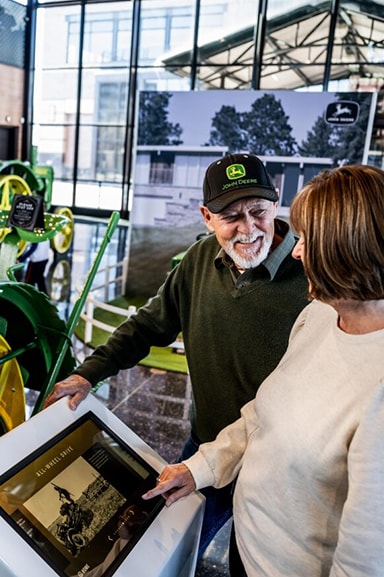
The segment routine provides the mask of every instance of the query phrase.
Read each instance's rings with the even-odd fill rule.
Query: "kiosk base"
[[[40,577],[125,577],[130,574],[145,577],[194,577],[198,545],[204,509],[204,498],[198,491],[166,508],[161,497],[148,501],[141,500],[141,495],[155,485],[157,476],[166,463],[163,459],[95,398],[90,395],[74,413],[68,408],[67,399],[62,400],[36,415],[0,438],[0,577],[23,577],[36,574]]]

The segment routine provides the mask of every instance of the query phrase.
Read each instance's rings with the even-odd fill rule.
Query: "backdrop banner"
[[[202,184],[205,171],[209,164],[230,152],[250,152],[259,156],[265,164],[274,184],[280,191],[279,217],[289,218],[289,207],[293,197],[311,177],[323,169],[343,164],[367,163],[376,102],[376,92],[320,92],[215,90],[198,92],[141,92],[139,96],[139,115],[133,186],[132,224],[126,296],[153,296],[171,268],[198,236],[206,232],[199,209],[202,199]]]

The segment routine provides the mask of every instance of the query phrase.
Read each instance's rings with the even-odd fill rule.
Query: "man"
[[[241,407],[254,396],[261,382],[275,368],[286,349],[291,328],[300,311],[308,304],[307,283],[301,263],[290,256],[296,240],[288,225],[277,219],[278,195],[260,158],[247,154],[232,154],[212,163],[206,171],[203,187],[204,202],[200,209],[208,230],[213,233],[191,246],[178,266],[172,270],[156,296],[116,330],[105,345],[99,347],[64,381],[57,383],[46,404],[50,404],[66,394],[71,396],[70,405],[74,410],[97,382],[136,364],[148,354],[151,346],[167,346],[182,330],[192,387],[191,434],[184,447],[182,458],[186,458],[196,451],[200,443],[213,440],[221,429],[239,417]],[[231,516],[231,486],[218,490],[210,488],[204,491],[207,500],[199,553],[201,555],[218,530]]]

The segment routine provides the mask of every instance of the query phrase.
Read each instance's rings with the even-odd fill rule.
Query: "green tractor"
[[[120,214],[113,211],[101,244],[77,301],[74,304],[67,323],[60,318],[57,308],[51,303],[47,295],[28,284],[16,281],[12,274],[12,266],[8,272],[9,280],[0,280],[0,436],[22,423],[26,418],[26,389],[37,396],[32,415],[40,411],[46,398],[56,381],[66,377],[72,370],[76,363],[71,348],[71,340],[106,248],[117,226]],[[1,245],[0,256],[1,265],[1,250],[5,247]],[[6,240],[1,244],[7,245]]]
[[[57,308],[52,304],[47,295],[28,284],[17,281],[14,272],[18,268],[17,259],[28,244],[49,240],[53,249],[60,254],[69,250],[73,235],[73,218],[70,209],[61,209],[52,214],[48,212],[51,206],[53,174],[51,167],[41,166],[15,161],[0,163],[0,436],[20,424],[26,419],[26,389],[37,397],[32,414],[41,410],[44,400],[56,382],[69,374],[76,364],[71,349],[71,339],[106,247],[118,223],[119,213],[113,212],[105,236],[78,300],[74,305],[67,324],[59,316]],[[45,212],[42,213],[41,224],[34,228],[15,225],[11,217],[17,201],[24,205],[23,195],[42,196]]]
[[[60,207],[56,209],[54,215],[49,214],[52,204],[52,190],[54,178],[54,172],[52,167],[47,165],[40,165],[36,164],[37,147],[32,147],[31,158],[29,162],[24,162],[17,160],[0,162],[0,244],[11,231],[6,225],[7,218],[12,205],[13,198],[16,194],[29,195],[37,195],[43,199],[46,223],[45,229],[50,230],[55,219],[60,223],[62,215],[66,218],[58,228],[54,222],[55,234],[50,237],[51,248],[57,253],[63,254],[68,251],[72,243],[74,228],[74,221],[72,211],[66,207]],[[25,242],[19,243],[19,253],[24,250],[28,239],[20,239]]]

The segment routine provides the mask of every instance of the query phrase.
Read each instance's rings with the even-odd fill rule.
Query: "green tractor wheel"
[[[24,383],[19,364],[16,358],[14,358],[0,364],[0,435],[4,434],[25,421],[25,398]],[[0,335],[0,358],[11,352],[11,348],[5,338]]]
[[[0,211],[10,211],[12,205],[12,201],[15,194],[19,194],[32,195],[32,191],[26,181],[20,176],[12,174],[7,174],[0,177]],[[5,238],[11,229],[7,227],[0,229],[0,243],[4,241]],[[25,242],[19,249],[19,255],[25,250]]]
[[[30,285],[21,282],[3,281],[1,285],[0,298],[0,334],[7,342],[12,351],[17,351],[17,358],[23,377],[25,387],[37,391],[44,390],[46,379],[62,347],[63,336],[66,335],[66,325],[60,317],[56,308],[49,300],[47,296]],[[68,350],[60,370],[62,376],[67,375],[74,369],[74,358],[70,350]]]
[[[0,179],[7,175],[20,178],[21,180],[25,182],[29,189],[35,193],[38,193],[40,189],[40,184],[39,179],[35,176],[34,171],[31,167],[26,164],[22,162],[17,160],[8,161],[0,166]]]
[[[63,346],[63,339],[66,335],[66,326],[63,320],[59,317],[57,309],[52,305],[47,296],[30,285],[4,280],[1,284],[0,297],[0,435],[5,433],[22,423],[25,419],[26,402],[25,397],[25,387],[33,391],[44,393],[48,385],[50,373]],[[65,354],[58,375],[58,380],[69,374],[74,368],[75,360],[69,348]]]
[[[67,224],[64,225],[61,229],[50,241],[52,249],[56,252],[60,254],[66,253],[69,249],[71,245],[73,239],[74,229],[74,219],[72,211],[66,207],[60,207],[55,210],[55,215],[65,216],[68,220]]]
[[[17,175],[4,175],[0,177],[0,210],[10,210],[12,205],[12,201],[15,194],[20,194],[31,195],[32,191],[26,181],[21,177]]]

